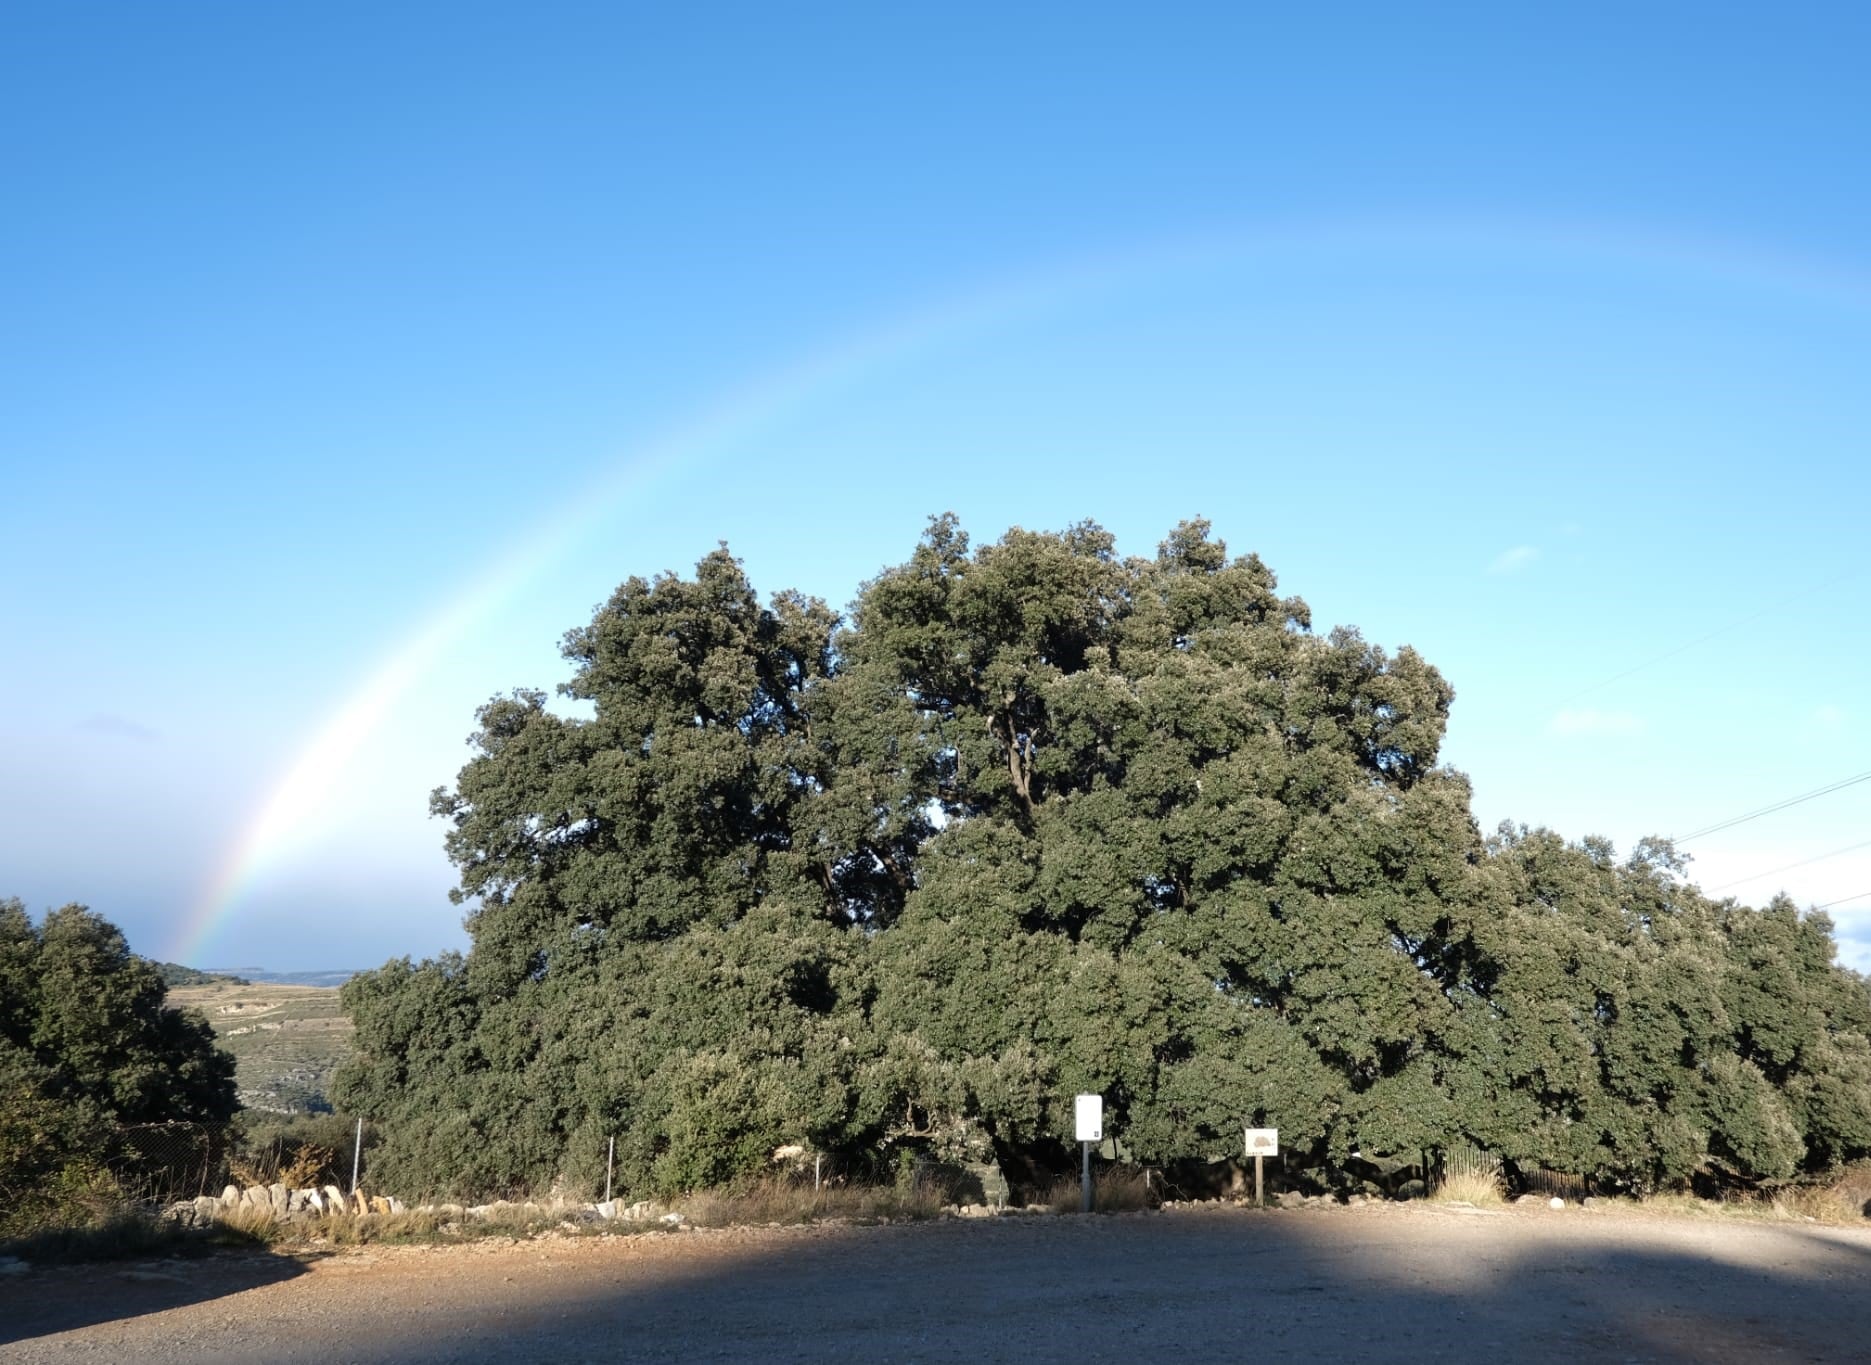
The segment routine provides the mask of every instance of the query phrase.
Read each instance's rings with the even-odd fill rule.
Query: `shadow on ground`
[[[289,1280],[305,1273],[303,1263],[287,1257],[245,1250],[185,1258],[153,1259],[52,1266],[0,1279],[0,1347],[80,1329],[204,1303]]]
[[[892,1229],[804,1241],[657,1277],[571,1275],[557,1293],[489,1306],[453,1340],[390,1345],[379,1360],[495,1359],[518,1348],[533,1358],[966,1361],[1212,1360],[1304,1357],[1329,1360],[1862,1360],[1871,1338],[1871,1252],[1866,1245],[1783,1228],[1617,1225],[1577,1215],[1572,1226],[1520,1216],[1265,1214],[1234,1212]]]
[[[264,1292],[192,1345],[188,1360],[362,1360],[385,1361],[610,1360],[1086,1362],[1105,1360],[1674,1361],[1862,1360],[1871,1335],[1871,1233],[1583,1213],[1474,1215],[1414,1208],[1367,1211],[1204,1211],[1118,1217],[1011,1218],[904,1227],[667,1235],[640,1243],[524,1244],[493,1255],[464,1251],[309,1276]],[[68,1343],[74,1356],[97,1345],[75,1337]],[[65,1358],[62,1350],[31,1353],[30,1360]]]

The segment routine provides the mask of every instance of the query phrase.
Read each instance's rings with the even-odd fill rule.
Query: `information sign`
[[[1249,1156],[1272,1156],[1278,1153],[1277,1129],[1256,1129],[1250,1128],[1245,1130],[1245,1154]]]
[[[1081,1142],[1099,1142],[1103,1141],[1102,1122],[1102,1097],[1098,1094],[1078,1094],[1075,1100],[1075,1112],[1077,1140]]]

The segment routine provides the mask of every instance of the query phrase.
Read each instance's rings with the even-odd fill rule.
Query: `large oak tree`
[[[1098,1090],[1128,1152],[1149,1162],[1232,1152],[1242,1124],[1277,1126],[1296,1158],[1330,1169],[1364,1153],[1478,1142],[1515,1159],[1642,1185],[1707,1173],[1767,1181],[1871,1150],[1871,1027],[1864,984],[1832,963],[1829,925],[1781,903],[1760,912],[1702,897],[1666,846],[1646,845],[1620,866],[1603,844],[1508,828],[1489,841],[1473,825],[1466,781],[1437,758],[1454,691],[1409,647],[1390,654],[1343,627],[1323,634],[1255,556],[1232,557],[1201,521],[1176,527],[1151,558],[1123,558],[1095,524],[976,545],[945,516],[903,562],[862,587],[846,618],[792,592],[762,602],[724,547],[685,578],[629,579],[566,644],[569,708],[527,690],[488,703],[456,787],[435,793],[473,942],[467,956],[389,964],[346,987],[360,1052],[337,1086],[340,1101],[384,1123],[378,1175],[407,1188],[479,1192],[590,1180],[615,1134],[626,1186],[668,1192],[756,1170],[786,1142],[879,1162],[910,1149],[1046,1163],[1064,1157],[1074,1091]]]

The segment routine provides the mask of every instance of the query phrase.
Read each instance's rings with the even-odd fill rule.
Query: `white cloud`
[[[1488,572],[1495,575],[1503,575],[1517,573],[1525,568],[1538,558],[1540,552],[1536,546],[1520,545],[1507,550],[1496,557],[1489,567]]]
[[[1641,718],[1628,712],[1585,709],[1563,709],[1554,716],[1548,727],[1551,733],[1566,736],[1632,736],[1642,731],[1644,725]]]

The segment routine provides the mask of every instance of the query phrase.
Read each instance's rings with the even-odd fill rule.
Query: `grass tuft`
[[[1479,1207],[1496,1206],[1505,1203],[1499,1176],[1482,1170],[1456,1170],[1448,1173],[1438,1182],[1430,1197],[1435,1201],[1472,1204]]]

